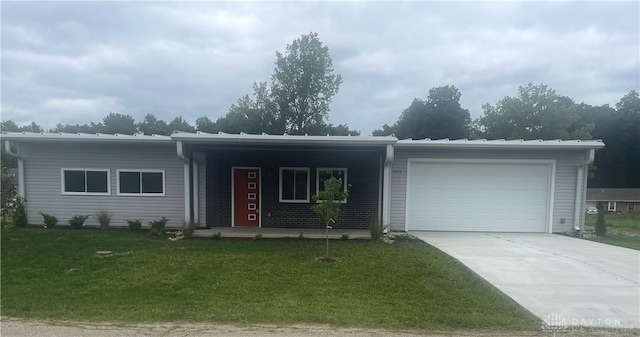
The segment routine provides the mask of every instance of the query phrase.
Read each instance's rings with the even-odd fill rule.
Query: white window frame
[[[116,169],[117,181],[117,196],[133,196],[156,197],[161,197],[165,196],[166,192],[166,175],[165,170],[143,169]],[[140,173],[140,193],[124,193],[120,192],[120,172],[135,172]],[[162,193],[142,193],[142,173],[162,173]]]
[[[321,171],[333,171],[340,170],[344,171],[343,190],[343,192],[346,192],[348,184],[348,169],[346,168],[317,168],[316,171],[316,194],[320,194],[320,180],[319,176]],[[347,203],[347,200],[344,200],[340,203]]]
[[[66,195],[111,195],[110,169],[81,168],[61,168],[61,194]],[[107,192],[74,192],[69,192],[65,191],[65,171],[85,171],[85,191],[86,191],[87,187],[86,173],[87,171],[94,172],[107,172]]]
[[[279,167],[279,203],[310,203],[310,167]],[[307,179],[307,188],[306,199],[294,200],[283,199],[282,195],[283,189],[283,170],[306,171]],[[294,187],[294,195],[295,193],[295,185]],[[295,183],[295,178],[294,182]]]
[[[616,210],[616,206],[617,206],[615,201],[610,201],[608,202],[608,206],[607,210],[610,211],[615,212]]]

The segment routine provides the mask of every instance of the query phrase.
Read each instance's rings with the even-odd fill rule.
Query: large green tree
[[[497,102],[495,106],[487,103],[482,106],[484,114],[478,121],[479,128],[478,135],[490,139],[591,139],[591,131],[594,125],[584,125],[580,128],[570,131],[572,126],[578,119],[575,104],[571,98],[557,94],[556,91],[543,84],[535,85],[530,83],[526,86],[519,88],[517,97],[506,97]]]
[[[195,124],[200,131],[236,133],[240,132],[278,134],[286,133],[291,134],[359,134],[358,131],[349,130],[345,125],[335,126],[327,123],[332,99],[339,89],[342,79],[340,75],[335,74],[328,48],[314,32],[302,36],[288,45],[284,53],[276,52],[276,61],[270,85],[266,82],[254,83],[252,96],[246,95],[240,98],[237,103],[231,106],[228,113],[214,122],[206,116],[200,117]]]
[[[252,98],[248,95],[243,96],[234,104],[230,108],[226,116],[219,118],[215,123],[205,116],[201,117],[196,120],[196,127],[199,131],[210,132],[215,132],[238,133],[242,132],[256,134],[263,132],[273,134],[281,134],[285,132],[284,123],[277,120],[277,113],[275,105],[271,98],[270,90],[265,82],[254,83]]]
[[[158,119],[154,114],[148,114],[144,117],[143,121],[138,123],[137,127],[139,131],[146,135],[150,135],[154,134],[161,135],[170,135],[172,131],[164,120]]]
[[[116,113],[110,113],[103,118],[102,126],[102,130],[98,131],[107,134],[113,134],[118,133],[130,135],[137,133],[137,128],[135,120],[132,116]]]
[[[455,86],[451,85],[446,85],[430,89],[427,99],[423,100],[416,98],[407,109],[404,110],[396,123],[392,126],[384,125],[382,129],[376,130],[372,133],[379,136],[392,134],[401,139],[411,138],[414,139],[422,139],[426,138],[437,139],[449,138],[454,139],[469,138],[471,120],[469,111],[461,107],[460,102],[461,94]]]
[[[188,123],[188,122],[181,117],[176,117],[168,124],[168,128],[170,132],[170,133],[176,131],[190,132],[194,132],[195,128]]]
[[[328,47],[323,44],[318,37],[317,33],[312,32],[301,36],[286,47],[286,53],[276,52],[276,61],[271,86],[271,93],[278,112],[278,118],[284,122],[286,132],[293,134],[314,133],[326,125],[332,97],[337,94],[342,80],[341,75],[335,75]]]
[[[608,188],[640,188],[640,140],[640,98],[637,91],[631,91],[616,104],[614,109],[608,106],[592,107],[584,105],[579,111],[581,118],[596,125],[593,134],[594,138],[603,140],[605,147],[597,152],[595,159],[596,172],[589,183],[589,187]]]

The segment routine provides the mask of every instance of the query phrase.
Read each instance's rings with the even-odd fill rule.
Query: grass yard
[[[355,241],[331,241],[332,255],[340,260],[335,263],[318,263],[315,258],[324,255],[324,241],[270,240],[195,240],[174,242],[150,239],[147,232],[14,228],[2,232],[1,315],[10,317],[88,321],[135,322],[178,321],[236,323],[304,323],[427,331],[440,330],[538,330],[540,325],[537,319],[451,258],[425,243],[412,241],[389,244]],[[112,257],[96,257],[95,251],[112,250]]]
[[[585,221],[586,237],[590,240],[599,242],[633,249],[640,250],[640,212],[633,212],[629,213],[605,213],[605,222],[607,225],[607,233],[605,237],[600,238],[595,236],[595,224],[597,219],[597,215],[587,214]]]

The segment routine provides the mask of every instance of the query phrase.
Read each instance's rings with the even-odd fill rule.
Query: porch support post
[[[183,147],[183,143],[181,141],[177,141],[177,153],[179,158],[183,160],[183,168],[184,190],[184,206],[185,216],[184,220],[187,223],[191,222],[191,199],[190,172],[191,174],[189,158],[185,155]]]
[[[390,231],[390,224],[391,220],[390,213],[390,192],[391,182],[390,180],[391,168],[394,158],[394,149],[393,145],[388,144],[386,148],[386,154],[384,163],[383,182],[383,192],[382,200],[383,206],[383,227]]]
[[[193,159],[194,157],[192,170],[193,180],[192,188],[193,194],[193,218],[195,223],[199,224],[200,219],[199,218],[199,165],[199,161],[195,161],[195,156],[192,156]]]

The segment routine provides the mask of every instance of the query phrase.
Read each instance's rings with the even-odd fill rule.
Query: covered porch
[[[390,167],[393,157],[392,137],[305,136],[271,135],[247,135],[209,134],[199,132],[195,134],[175,133],[171,138],[177,141],[178,155],[184,159],[185,209],[185,222],[195,222],[202,228],[225,228],[250,227],[247,231],[258,228],[269,228],[312,229],[309,235],[313,235],[313,229],[321,228],[316,215],[311,211],[312,197],[322,189],[325,180],[332,176],[342,180],[344,188],[350,191],[349,199],[344,204],[340,216],[337,220],[342,228],[367,230],[373,222],[388,224]],[[295,231],[294,237],[298,237],[301,231]]]

